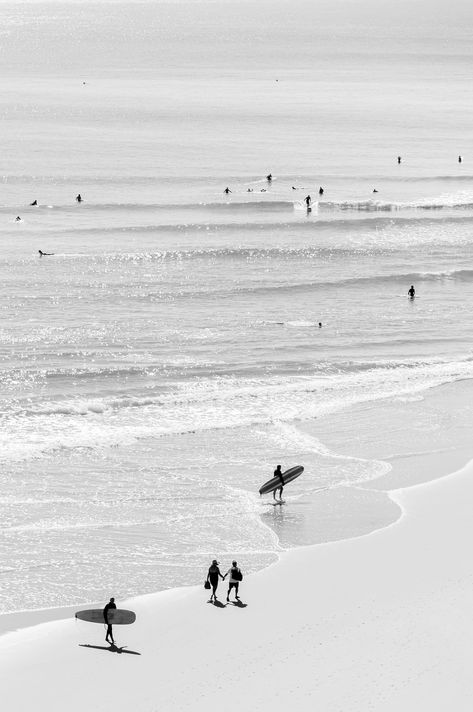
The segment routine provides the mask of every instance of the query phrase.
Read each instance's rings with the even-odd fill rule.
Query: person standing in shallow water
[[[81,203],[83,200],[80,193],[76,196],[76,201],[79,203]]]
[[[415,293],[415,290],[414,285],[411,285],[411,286],[408,291],[408,295],[410,299],[414,299],[416,291]]]
[[[112,645],[116,645],[113,637],[112,624],[109,618],[109,611],[116,610],[117,607],[115,603],[115,599],[112,597],[109,602],[103,609],[103,613],[104,621],[107,626],[107,631],[105,639],[107,643],[108,641]]]
[[[232,589],[235,588],[235,599],[240,601],[239,592],[239,584],[242,579],[241,571],[238,566],[236,561],[232,561],[232,565],[223,578],[225,579],[229,574],[230,578],[229,581],[229,585],[226,602],[231,602],[229,597]]]
[[[207,579],[210,583],[212,587],[212,592],[211,596],[210,601],[217,601],[216,591],[218,586],[219,580],[219,576],[223,581],[225,577],[221,574],[218,561],[214,559],[210,567],[209,567]]]
[[[282,495],[283,491],[284,483],[283,475],[281,469],[281,465],[277,465],[277,469],[273,472],[275,477],[279,477],[281,484],[281,486],[273,491],[273,499],[277,500],[276,499],[276,493],[279,492],[279,499],[282,500]]]
[[[310,208],[311,204],[311,196],[309,195],[304,199],[306,204],[307,208]]]

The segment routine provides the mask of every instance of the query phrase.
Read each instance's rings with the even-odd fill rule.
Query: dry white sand
[[[4,635],[0,640],[2,709],[12,712],[34,709],[55,712],[97,712],[104,710],[139,712],[190,710],[320,710],[324,712],[472,710],[473,686],[470,653],[473,643],[473,558],[470,551],[473,538],[473,463],[452,476],[391,494],[405,511],[398,523],[365,537],[288,552],[276,565],[244,580],[241,593],[246,609],[230,605],[222,609],[206,603],[207,593],[202,587],[179,589],[120,603],[121,607],[134,607],[138,617],[135,625],[115,629],[118,645],[127,645],[122,654],[79,644],[105,646],[103,627],[72,620],[54,622]]]

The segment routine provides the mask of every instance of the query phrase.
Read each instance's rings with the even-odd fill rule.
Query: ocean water
[[[454,2],[446,16],[439,5],[335,2],[221,2],[116,3],[0,3],[2,154],[0,205],[0,503],[0,608],[1,612],[58,606],[125,596],[201,581],[210,558],[237,559],[251,572],[275,560],[280,549],[369,531],[399,516],[386,495],[365,485],[390,471],[393,456],[405,454],[405,421],[429,432],[424,448],[432,446],[450,416],[435,419],[427,394],[473,376],[471,317],[473,305],[473,133],[471,8]],[[286,467],[304,463],[306,473],[287,490],[288,507],[276,510],[256,493],[280,461]],[[397,438],[362,455],[380,423],[396,423]],[[406,299],[410,284],[416,285],[416,300]],[[302,200],[311,194],[313,210],[308,213]]]

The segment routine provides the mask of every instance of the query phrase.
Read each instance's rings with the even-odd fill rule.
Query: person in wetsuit
[[[320,186],[319,189],[319,195],[323,195],[324,193],[324,188]]]
[[[224,193],[227,194],[231,193],[232,192],[227,186],[224,190]]]
[[[41,251],[43,250],[38,250],[39,254],[40,257],[45,256],[52,256],[55,254],[53,253],[45,253]]]
[[[277,469],[273,472],[275,477],[279,477],[281,484],[281,486],[273,491],[273,499],[277,500],[276,499],[276,492],[279,492],[279,499],[282,500],[282,496],[284,484],[283,474],[281,470],[281,465],[277,465]]]
[[[271,173],[267,175],[266,178],[269,183],[272,181],[272,175]]]
[[[76,201],[79,203],[83,201],[83,200],[80,193],[76,196]]]
[[[112,597],[109,602],[103,609],[103,613],[104,621],[107,626],[107,631],[105,640],[112,645],[116,645],[113,637],[112,625],[109,621],[109,610],[116,610],[117,607],[115,603],[115,599]]]
[[[415,289],[413,285],[412,284],[408,291],[408,295],[410,299],[414,299],[415,295]]]
[[[311,196],[309,195],[304,199],[306,204],[307,208],[310,208],[311,204]]]
[[[37,200],[34,200],[31,204],[30,202],[30,206],[36,206],[38,205]]]
[[[212,587],[212,592],[211,596],[210,601],[217,601],[216,592],[218,586],[219,580],[219,576],[224,581],[224,577],[221,573],[219,567],[218,562],[215,558],[209,568],[207,579],[210,583]]]

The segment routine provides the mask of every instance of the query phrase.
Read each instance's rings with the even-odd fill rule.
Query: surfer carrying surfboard
[[[109,602],[103,609],[103,613],[104,621],[107,626],[107,631],[105,639],[107,643],[108,641],[111,645],[115,645],[115,641],[114,641],[112,629],[112,625],[109,621],[109,611],[118,609],[115,603],[115,599],[112,597]]]
[[[281,471],[281,465],[277,465],[277,467],[275,471],[274,472],[274,476],[279,478],[281,483],[281,486],[273,491],[273,499],[276,499],[276,492],[279,492],[279,499],[282,500],[282,498],[283,488],[285,483],[283,478],[283,474]]]

